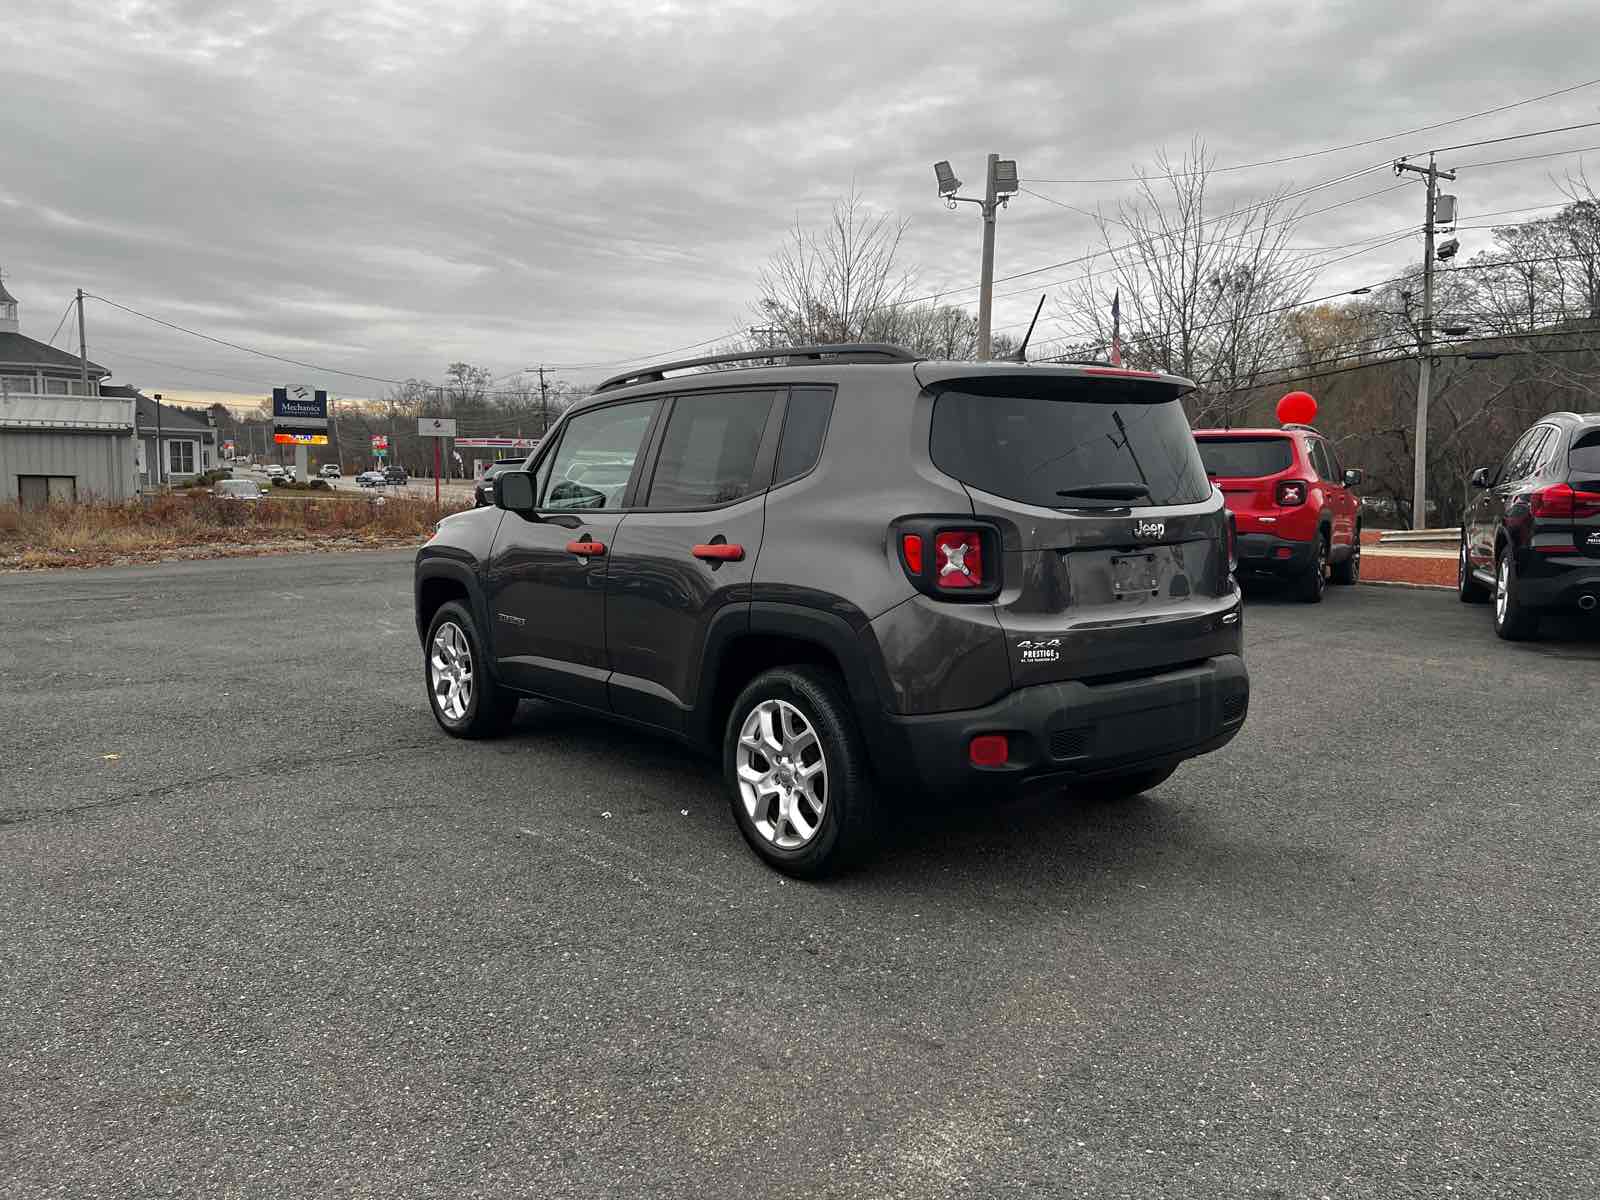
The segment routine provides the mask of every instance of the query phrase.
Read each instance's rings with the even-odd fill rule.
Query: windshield
[[[1209,475],[1227,478],[1258,478],[1287,470],[1292,464],[1292,448],[1288,438],[1278,436],[1225,438],[1203,437],[1197,439],[1200,457]]]
[[[1039,506],[1058,508],[1132,507],[1196,503],[1212,494],[1183,409],[1170,390],[1137,384],[1059,377],[1028,380],[1006,377],[968,381],[937,396],[932,419],[930,454],[938,469],[985,492]]]

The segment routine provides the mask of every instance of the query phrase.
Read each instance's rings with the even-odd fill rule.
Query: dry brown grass
[[[440,516],[455,509],[419,499],[389,498],[380,506],[367,497],[270,497],[255,503],[221,501],[207,494],[165,494],[140,503],[53,505],[37,511],[22,511],[16,503],[0,505],[0,569],[152,561],[171,556],[206,557],[280,550],[416,543],[429,537]]]

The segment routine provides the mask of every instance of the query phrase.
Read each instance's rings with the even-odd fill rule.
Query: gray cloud
[[[1025,178],[1116,176],[1199,133],[1224,163],[1288,154],[1404,129],[1553,89],[1592,75],[1600,12],[1591,2],[1457,5],[1448,23],[1377,0],[1328,5],[1235,0],[1164,4],[1093,2],[964,6],[955,12],[924,4],[551,5],[524,3],[201,3],[196,0],[19,0],[0,29],[7,65],[0,114],[0,257],[30,333],[46,337],[75,286],[232,340],[377,376],[437,376],[447,361],[463,357],[505,372],[536,362],[583,364],[680,347],[739,327],[760,266],[793,220],[816,221],[853,180],[869,201],[913,217],[904,253],[927,291],[968,287],[976,278],[979,225],[971,211],[946,212],[932,195],[930,162],[947,156],[971,180],[990,149],[1018,158]],[[89,311],[95,356],[148,386],[249,389],[305,373],[190,340],[95,304]],[[1408,150],[1600,117],[1600,87],[1417,138],[1219,178],[1219,202],[1255,198],[1274,185],[1307,185]],[[1002,215],[997,270],[1004,275],[1080,255],[1095,244],[1090,219],[1024,194]],[[1466,214],[1551,202],[1563,159],[1465,172],[1457,187]],[[1331,246],[1417,221],[1420,197],[1410,188],[1307,218],[1295,244]],[[1408,241],[1330,267],[1329,289],[1390,275],[1418,252]],[[1079,208],[1116,204],[1119,185],[1036,185]],[[1313,209],[1395,182],[1377,173],[1306,197]],[[1599,144],[1598,130],[1519,145],[1524,152]],[[998,302],[996,324],[1026,320],[1036,291]],[[352,395],[382,388],[330,377]],[[1063,269],[1002,291],[1070,277]]]

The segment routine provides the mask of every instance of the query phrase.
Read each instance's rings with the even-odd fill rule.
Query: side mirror
[[[1354,487],[1360,485],[1364,477],[1362,469],[1346,469],[1344,473],[1344,485],[1347,487]]]
[[[1489,467],[1481,467],[1474,470],[1470,477],[1470,485],[1475,488],[1482,489],[1489,487]]]
[[[534,510],[534,480],[532,475],[523,471],[504,472],[494,479],[493,484],[495,506],[505,510],[526,514]]]

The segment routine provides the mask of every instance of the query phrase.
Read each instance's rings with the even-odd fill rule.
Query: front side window
[[[774,398],[773,391],[723,392],[678,396],[674,402],[653,474],[646,506],[653,508],[707,508],[735,501],[755,490],[753,477],[757,456]]]
[[[611,509],[620,507],[644,438],[659,402],[653,400],[602,407],[578,414],[567,421],[558,446],[540,469],[543,510]]]
[[[1310,439],[1309,444],[1312,464],[1319,478],[1326,482],[1333,482],[1335,478],[1331,457],[1327,445],[1320,439]]]
[[[1528,450],[1541,432],[1540,427],[1534,427],[1523,434],[1507,454],[1495,476],[1495,483],[1503,483],[1519,478],[1516,472],[1518,463],[1525,460]]]
[[[1548,426],[1535,426],[1517,457],[1507,478],[1511,481],[1526,479],[1533,474],[1540,459],[1544,444],[1551,432]]]

